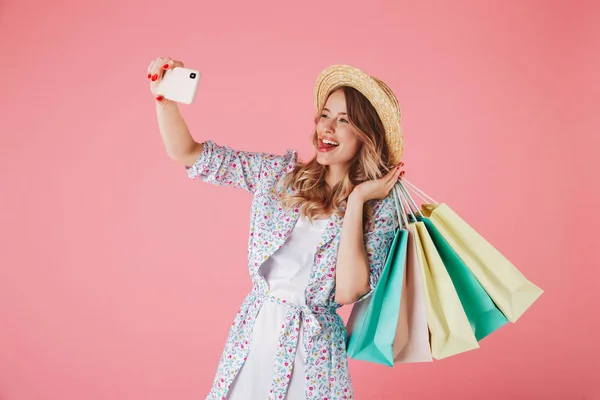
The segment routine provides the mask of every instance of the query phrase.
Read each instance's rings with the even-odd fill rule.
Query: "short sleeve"
[[[389,252],[397,231],[399,224],[396,214],[396,208],[393,196],[393,190],[387,197],[375,205],[373,220],[368,223],[365,229],[364,238],[365,249],[368,257],[370,270],[369,279],[370,291],[355,301],[359,302],[371,296],[378,282],[385,264]]]
[[[284,155],[280,155],[261,152],[242,151],[223,145],[219,145],[210,139],[203,143],[203,152],[191,167],[186,167],[189,179],[197,179],[221,186],[230,186],[245,190],[254,195],[261,185],[278,177],[293,169],[297,159],[297,152],[293,150],[287,150]]]

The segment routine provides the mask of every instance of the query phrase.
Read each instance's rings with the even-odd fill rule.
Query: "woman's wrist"
[[[155,100],[157,107],[162,108],[170,108],[177,107],[177,103],[173,101],[167,99],[159,95],[155,99]]]
[[[365,199],[360,192],[360,190],[356,190],[356,187],[350,194],[348,198],[348,203],[352,202],[353,203],[360,203],[363,205],[369,199]]]

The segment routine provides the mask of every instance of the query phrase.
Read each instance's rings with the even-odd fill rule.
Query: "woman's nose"
[[[335,125],[335,121],[331,120],[327,120],[325,121],[325,125],[324,127],[326,131],[330,131],[333,132],[334,130]]]

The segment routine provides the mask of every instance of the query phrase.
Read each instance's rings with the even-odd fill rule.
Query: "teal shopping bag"
[[[390,249],[378,283],[371,297],[355,304],[350,317],[348,326],[352,326],[352,330],[349,334],[347,342],[347,353],[350,358],[381,364],[394,367],[393,345],[398,322],[406,259],[408,234],[405,229],[399,228],[396,233]]]
[[[479,341],[504,325],[508,323],[508,320],[495,304],[471,271],[462,260],[450,246],[429,218],[420,216],[416,216],[417,220],[424,223],[429,233],[455,288],[466,314],[476,338]]]

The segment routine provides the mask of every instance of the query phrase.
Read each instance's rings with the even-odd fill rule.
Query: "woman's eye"
[[[343,118],[339,120],[344,123],[349,123],[349,121]],[[323,118],[327,118],[329,117],[325,114],[321,114],[321,117]]]

